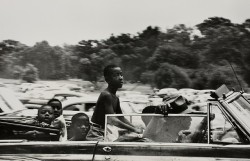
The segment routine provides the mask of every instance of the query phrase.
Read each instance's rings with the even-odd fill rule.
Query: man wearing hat
[[[156,106],[149,106],[144,109],[142,113],[153,113],[164,114],[162,115],[166,116],[169,114],[183,114],[179,116],[174,116],[162,117],[156,116],[154,117],[150,116],[141,117],[144,122],[146,126],[146,128],[144,132],[143,137],[148,138],[156,142],[179,142],[183,139],[182,135],[187,135],[191,134],[190,129],[191,124],[193,119],[189,116],[185,116],[185,114],[189,114],[194,112],[195,111],[189,109],[187,103],[188,105],[188,103],[187,99],[180,95],[171,95],[173,96],[168,96],[164,98],[163,99],[164,105]]]

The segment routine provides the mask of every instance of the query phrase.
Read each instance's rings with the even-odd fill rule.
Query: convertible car
[[[2,120],[0,123],[1,129],[1,133],[8,131],[7,127],[11,126],[11,134],[15,134],[14,138],[0,137],[0,150],[1,148],[0,160],[117,160],[123,161],[128,160],[140,161],[153,160],[220,160],[250,160],[250,103],[244,97],[242,92],[231,91],[224,85],[223,85],[210,95],[214,98],[207,101],[207,111],[203,112],[187,110],[181,113],[171,113],[168,107],[166,112],[134,114],[126,114],[106,115],[105,126],[105,136],[103,141],[72,141],[60,142],[50,138],[49,141],[31,140],[22,137],[18,138],[18,134],[16,127],[21,127],[22,131],[28,129],[35,128],[39,130],[37,127],[27,127],[27,125]],[[125,117],[134,125],[143,129],[143,134],[138,134],[121,129],[112,124],[111,117]],[[56,129],[39,129],[46,130],[50,133],[54,133],[53,138],[58,135]]]

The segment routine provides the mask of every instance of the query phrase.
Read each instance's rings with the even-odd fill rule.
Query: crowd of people
[[[98,98],[92,117],[90,118],[84,113],[79,112],[72,117],[70,127],[67,129],[66,123],[63,117],[62,103],[57,99],[53,99],[49,100],[47,104],[39,108],[38,112],[37,117],[32,120],[29,120],[28,124],[38,125],[42,127],[51,127],[55,128],[59,130],[59,141],[100,141],[104,141],[105,131],[105,116],[108,114],[122,114],[119,97],[117,97],[116,93],[118,89],[122,87],[123,83],[123,78],[122,71],[120,67],[115,65],[109,65],[104,68],[104,78],[108,85],[106,89],[101,92]],[[145,126],[149,126],[149,121],[152,120],[150,126],[152,125],[151,131],[144,129],[140,127],[135,126],[123,116],[117,117],[110,117],[110,119],[106,122],[117,127],[137,134],[143,134],[144,131],[144,136],[149,136],[154,135],[156,130],[152,130],[157,127],[155,125],[160,121],[149,117],[142,117],[142,121],[144,122]],[[177,113],[190,112],[187,105],[185,98],[179,96],[171,100],[178,100],[178,105],[175,104],[175,102],[168,102],[169,107],[165,106],[154,106],[153,108],[150,106],[146,107],[141,113],[159,113],[167,115],[167,112]],[[25,134],[31,137],[36,137],[48,134],[34,130],[28,132]],[[181,128],[185,127],[184,130],[188,129],[191,123],[192,118],[188,117],[184,124]],[[171,134],[171,136],[167,139],[172,138],[171,142],[174,142],[177,134],[183,129],[179,129],[175,134]],[[163,119],[162,125],[167,127],[166,125],[172,121],[168,120],[166,124],[166,119]],[[175,128],[175,124],[172,124],[173,126],[171,131],[173,132]]]
[[[74,141],[94,140],[103,141],[104,139],[105,114],[123,114],[120,105],[120,101],[116,94],[117,90],[122,87],[123,83],[123,78],[122,71],[120,67],[115,65],[107,65],[104,70],[104,76],[106,83],[107,81],[108,86],[100,95],[97,102],[94,112],[91,119],[84,113],[77,113],[72,117],[71,124],[68,131],[65,120],[63,117],[62,103],[57,99],[53,99],[49,100],[47,104],[39,108],[38,112],[37,117],[32,120],[27,121],[26,123],[36,125],[43,127],[53,127],[59,129],[60,134],[59,141],[67,141],[65,140]],[[125,117],[112,117],[111,120],[112,124],[120,128],[128,130],[139,134],[143,132],[141,128],[136,127],[129,122]],[[47,135],[43,132],[39,132],[35,130],[26,132],[26,134],[31,137],[38,137],[42,135]]]

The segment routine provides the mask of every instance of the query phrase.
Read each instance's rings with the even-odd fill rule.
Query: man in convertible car
[[[200,118],[201,122],[197,126],[195,129],[190,130],[191,124],[193,120],[191,116],[185,115],[197,112],[188,108],[187,104],[188,104],[187,100],[181,95],[176,95],[174,96],[170,96],[163,98],[163,103],[164,101],[165,106],[149,106],[143,109],[142,113],[152,113],[163,114],[163,117],[143,116],[142,115],[142,119],[145,124],[146,128],[142,137],[150,139],[155,142],[199,142],[202,138],[200,139],[202,130],[206,129],[207,117]],[[180,116],[166,116],[169,114],[180,114]]]
[[[105,114],[122,114],[122,110],[121,110],[119,98],[116,95],[116,91],[123,86],[123,77],[121,68],[115,65],[109,65],[104,68],[104,75],[105,81],[108,83],[108,87],[102,92],[101,93],[97,101],[97,103],[94,112],[92,116],[90,125],[91,125],[90,131],[89,131],[87,136],[87,140],[94,140],[103,141],[104,139]],[[112,117],[109,121],[114,125],[120,128],[129,130],[130,131],[138,133],[142,133],[142,129],[138,128],[137,128],[133,125],[124,117]]]

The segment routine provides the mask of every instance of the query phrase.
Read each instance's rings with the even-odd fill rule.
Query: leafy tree
[[[250,84],[250,45],[249,47],[250,41],[250,19],[247,19],[241,26],[240,24],[241,34],[241,41],[239,42],[242,46],[240,51],[242,54],[242,61],[243,63],[241,64],[243,67],[242,71],[244,80],[249,84]]]
[[[9,64],[9,63],[13,63],[14,62],[10,62],[10,59],[8,60],[7,61],[5,60],[9,58],[7,57],[11,57],[10,54],[12,54],[14,52],[18,52],[23,50],[28,47],[27,46],[17,41],[13,40],[2,40],[4,41],[0,42],[0,73],[1,71],[4,72],[6,70],[8,70]],[[6,74],[8,73],[6,72],[5,72]]]
[[[143,72],[141,75],[140,79],[142,83],[148,83],[152,85],[153,86],[155,86],[154,78],[155,76],[155,72],[153,71],[145,71],[147,72]]]
[[[22,55],[20,65],[23,66],[28,63],[32,64],[38,68],[39,70],[39,77],[42,79],[65,79],[68,74],[69,73],[70,73],[71,66],[70,61],[71,60],[70,53],[66,52],[63,48],[57,46],[53,47],[51,47],[47,41],[43,41],[38,43],[37,43],[32,47],[28,48],[20,53],[18,54]]]
[[[159,27],[155,27],[149,26],[147,28],[140,33],[138,33],[138,37],[136,41],[137,45],[138,46],[142,47],[146,47],[151,50],[150,51],[152,54],[156,48],[157,48],[159,44],[158,45],[159,41],[158,42],[159,38],[160,34],[161,36],[161,32]]]
[[[159,37],[159,45],[152,56],[147,59],[148,67],[151,70],[157,70],[161,64],[166,62],[172,64],[174,64],[181,67],[188,68],[196,68],[199,66],[199,62],[200,58],[196,51],[192,49],[192,43],[191,36],[193,29],[189,28],[182,24],[174,26],[172,29],[168,29],[166,33],[162,33]]]
[[[202,38],[198,40],[200,44],[204,42],[204,45],[202,53],[205,58],[205,61],[207,61],[215,63],[215,64],[219,62],[224,59],[228,60],[228,61],[240,64],[242,64],[242,55],[240,51],[243,47],[241,43],[241,37],[240,30],[236,27],[218,27],[220,28],[210,30],[210,35],[204,38]]]
[[[77,56],[81,58],[89,58],[91,54],[99,52],[99,51],[102,47],[102,43],[98,42],[100,41],[94,40],[84,40],[80,41],[75,47],[75,50],[74,51],[76,56]]]
[[[38,70],[35,66],[31,64],[27,64],[24,70],[23,78],[22,78],[23,80],[28,82],[31,83],[35,82],[38,78]]]
[[[172,65],[168,63],[162,63],[160,67],[155,73],[155,83],[158,89],[159,88],[168,88],[166,87],[179,88],[190,87],[191,85],[191,81],[187,74],[179,67]]]
[[[207,86],[208,88],[215,89],[219,87],[223,84],[226,84],[228,87],[233,88],[238,87],[237,90],[241,90],[239,87],[239,85],[235,75],[230,66],[224,66],[210,65],[210,67],[207,72],[208,83]],[[239,78],[242,88],[246,88],[247,86],[244,80],[240,78],[242,76],[237,74],[238,79]]]
[[[24,71],[23,67],[17,65],[16,64],[13,68],[12,72],[11,72],[13,76],[14,79],[18,79],[22,78],[22,77],[25,72],[25,69]]]
[[[71,63],[74,64],[74,71],[76,71],[76,74],[78,78],[86,79],[87,80],[96,81],[99,75],[99,72],[98,75],[95,77],[94,75],[98,73],[94,72],[95,71],[97,70],[93,68],[97,68],[101,65],[98,65],[100,64],[94,65],[95,63],[91,62],[97,57],[95,57],[96,53],[100,52],[101,49],[105,48],[105,43],[95,40],[87,40],[89,41],[82,40],[75,46],[71,56]],[[99,55],[97,59],[101,59],[99,57]]]
[[[173,28],[169,29],[167,29],[167,32],[160,35],[160,44],[163,45],[167,43],[174,43],[174,42],[182,44],[184,46],[190,46],[191,40],[191,36],[193,33],[193,29],[189,27],[187,27],[183,24],[178,24],[180,25],[175,25]]]
[[[221,17],[211,17],[205,20],[201,23],[197,25],[196,25],[203,35],[210,35],[210,29],[216,29],[224,26],[225,27],[230,27],[235,25],[228,19]]]
[[[240,68],[239,73],[242,77],[240,77],[249,84],[250,82],[248,78],[250,78],[250,74],[247,74],[250,72],[249,67],[250,53],[249,42],[250,44],[249,38],[250,36],[248,28],[249,27],[247,19],[242,25],[231,23],[230,20],[222,18],[214,17],[215,18],[210,18],[202,23],[197,25],[203,35],[204,36],[196,38],[193,44],[194,48],[193,49],[200,54],[202,59],[200,63],[206,68],[209,64],[213,64],[217,66],[225,66],[225,65],[229,66],[229,62],[234,64]],[[225,72],[224,70],[220,72]],[[215,84],[217,83],[212,83]]]
[[[190,74],[190,76],[189,74],[191,81],[192,79],[192,88],[197,89],[206,89],[210,88],[208,86],[208,77],[209,77],[208,73],[208,69],[204,68],[206,69],[202,68],[198,68],[200,69],[193,70]]]
[[[167,62],[171,64],[174,64],[181,67],[190,68],[196,68],[199,64],[199,56],[192,53],[192,51],[187,47],[180,45],[182,44],[176,43],[173,43],[159,47],[158,48],[155,52],[153,56],[149,59],[148,60],[149,65],[150,69],[157,69],[161,63],[163,63]]]

